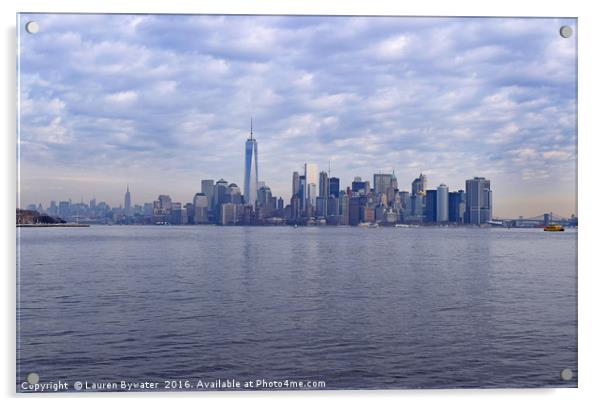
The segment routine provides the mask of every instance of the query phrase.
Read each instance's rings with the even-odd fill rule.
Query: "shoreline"
[[[404,224],[400,226],[367,224],[363,225],[318,225],[314,224],[310,225],[272,224],[230,224],[226,225],[212,224],[85,224],[68,223],[64,224],[15,224],[19,228],[46,228],[63,227],[68,228],[93,227],[180,227],[184,228],[191,227],[224,227],[228,228],[245,227],[262,228],[266,227],[270,228],[277,227],[302,228],[344,228],[377,229],[381,228],[392,229],[418,229],[422,228],[435,229],[471,229],[475,230],[488,229],[517,229],[524,230],[528,229],[535,230],[543,230],[543,227],[512,227],[485,225],[481,226],[467,225],[446,225],[424,224],[419,225],[413,224]],[[578,227],[564,227],[568,230],[577,230]]]
[[[76,227],[74,228],[81,227],[90,227],[90,225],[88,224],[60,224],[56,223],[58,224],[16,224],[17,227],[29,228],[30,227]]]

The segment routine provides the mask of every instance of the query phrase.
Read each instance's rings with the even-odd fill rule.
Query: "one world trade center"
[[[245,153],[244,196],[245,204],[255,206],[257,198],[258,176],[257,146],[257,141],[253,138],[252,119],[251,121],[251,130],[250,135],[245,144]]]

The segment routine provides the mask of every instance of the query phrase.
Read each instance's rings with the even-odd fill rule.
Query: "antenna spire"
[[[253,118],[251,115],[251,120],[250,135],[250,139],[253,139]]]

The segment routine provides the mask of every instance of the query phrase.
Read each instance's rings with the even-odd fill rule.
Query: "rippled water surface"
[[[89,228],[47,228],[20,229],[20,268],[18,279],[17,389],[29,371],[38,372],[41,382],[62,380],[99,381],[190,379],[296,379],[324,381],[327,388],[420,388],[577,386],[577,316],[576,267],[577,232],[547,233],[540,230],[445,228],[398,229],[182,226],[93,226]],[[559,379],[562,368],[571,368],[575,375],[569,382]]]

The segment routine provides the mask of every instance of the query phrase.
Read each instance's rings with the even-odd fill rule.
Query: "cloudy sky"
[[[244,144],[252,115],[259,152],[259,177],[277,194],[290,199],[291,173],[310,161],[338,176],[345,186],[356,176],[371,180],[373,173],[395,171],[401,189],[408,190],[411,182],[421,171],[427,175],[430,189],[444,182],[452,190],[464,188],[465,179],[480,175],[491,178],[495,216],[535,215],[550,211],[566,216],[576,211],[576,35],[564,40],[558,33],[560,25],[569,24],[576,31],[576,20],[535,19],[346,17],[93,15],[21,15],[19,31],[20,73],[20,204],[96,198],[119,206],[128,183],[135,203],[151,202],[160,194],[170,194],[175,201],[190,202],[204,178],[223,179],[243,185]],[[24,24],[34,18],[41,30],[35,35],[25,33]]]

